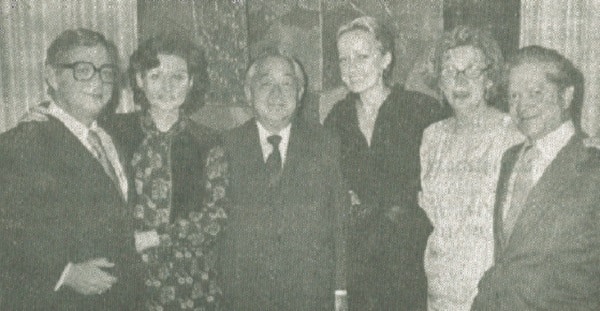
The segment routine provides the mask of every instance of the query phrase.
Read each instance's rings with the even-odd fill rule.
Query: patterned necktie
[[[98,134],[92,130],[88,130],[87,140],[93,150],[94,157],[99,161],[103,168],[105,172],[116,186],[120,194],[121,190],[120,184],[113,166],[109,160],[105,149]]]
[[[266,166],[269,177],[269,185],[272,186],[276,185],[278,183],[282,167],[282,161],[281,154],[279,149],[279,145],[281,141],[282,137],[278,135],[272,135],[267,138],[267,140],[272,146],[273,151],[271,153],[268,157],[266,162]]]
[[[534,187],[533,170],[533,164],[539,155],[539,150],[533,145],[528,145],[525,148],[515,168],[515,175],[512,188],[512,192],[510,200],[510,204],[504,204],[505,211],[503,221],[503,229],[504,241],[508,241],[512,232],[513,228],[523,209],[530,191]]]

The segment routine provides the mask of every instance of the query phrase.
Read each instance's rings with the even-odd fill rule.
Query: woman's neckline
[[[175,111],[157,111],[149,110],[148,113],[150,118],[154,124],[157,130],[162,133],[166,133],[170,131],[173,127],[180,119],[180,114],[179,110]]]
[[[446,124],[446,131],[451,134],[460,135],[482,134],[492,132],[502,127],[506,122],[507,115],[494,108],[483,110],[486,114],[470,120],[464,119],[460,119],[455,116],[449,118]]]

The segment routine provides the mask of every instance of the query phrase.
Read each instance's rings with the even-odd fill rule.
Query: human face
[[[378,87],[384,87],[383,72],[391,64],[391,53],[382,53],[381,48],[381,43],[377,41],[373,34],[362,30],[354,30],[342,34],[338,40],[337,45],[339,56],[339,63],[342,80],[351,92],[360,94]]]
[[[185,101],[187,96],[191,89],[193,82],[189,75],[186,60],[179,56],[173,55],[158,54],[159,66],[148,70],[144,73],[138,73],[136,76],[136,81],[138,85],[143,91],[149,103],[149,109],[153,111],[169,111],[179,109]]]
[[[510,70],[508,90],[509,96],[510,112],[517,125],[521,132],[531,140],[536,140],[551,132],[557,128],[564,122],[569,119],[568,109],[573,97],[573,87],[569,87],[561,91],[556,84],[548,80],[547,74],[557,70],[551,63],[531,62],[522,64]]]
[[[486,89],[493,84],[484,73],[486,66],[485,56],[481,50],[470,45],[457,47],[446,51],[443,55],[439,84],[440,88],[451,107],[456,112],[471,111],[485,106],[486,102],[485,95]]]
[[[292,65],[284,59],[277,57],[269,57],[254,66],[256,71],[249,84],[245,88],[246,97],[249,103],[253,108],[257,119],[261,124],[269,129],[278,131],[285,127],[290,123],[296,109],[297,104],[304,89],[297,84],[297,80]]]
[[[48,66],[48,83],[54,90],[55,100],[57,105],[74,118],[86,125],[90,125],[97,117],[110,100],[112,95],[113,87],[112,83],[103,82],[97,71],[89,80],[83,81],[74,80],[73,69],[60,68]],[[90,47],[86,46],[76,47],[67,52],[60,61],[61,64],[69,64],[79,62],[88,62],[93,64],[97,68],[104,66],[114,65],[105,47],[100,45]]]

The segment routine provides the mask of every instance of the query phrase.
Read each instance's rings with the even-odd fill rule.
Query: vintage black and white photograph
[[[600,310],[600,0],[0,0],[0,311],[42,310],[211,311],[502,311]]]

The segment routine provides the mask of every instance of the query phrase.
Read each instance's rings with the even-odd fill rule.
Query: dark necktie
[[[534,187],[533,172],[533,163],[538,156],[539,158],[539,150],[533,145],[525,146],[523,152],[515,168],[515,175],[512,187],[512,192],[510,202],[506,202],[504,208],[507,209],[504,214],[503,225],[503,230],[504,240],[508,241],[515,225],[526,203],[530,190]]]
[[[266,139],[273,148],[273,150],[266,160],[266,166],[269,177],[269,185],[272,186],[276,185],[278,183],[282,167],[282,161],[281,154],[279,149],[279,145],[281,141],[281,136],[277,135],[272,135]]]
[[[89,129],[88,133],[87,140],[93,150],[94,157],[99,161],[103,168],[105,172],[116,186],[120,194],[121,190],[120,184],[113,166],[110,162],[108,156],[99,136],[95,131]]]

